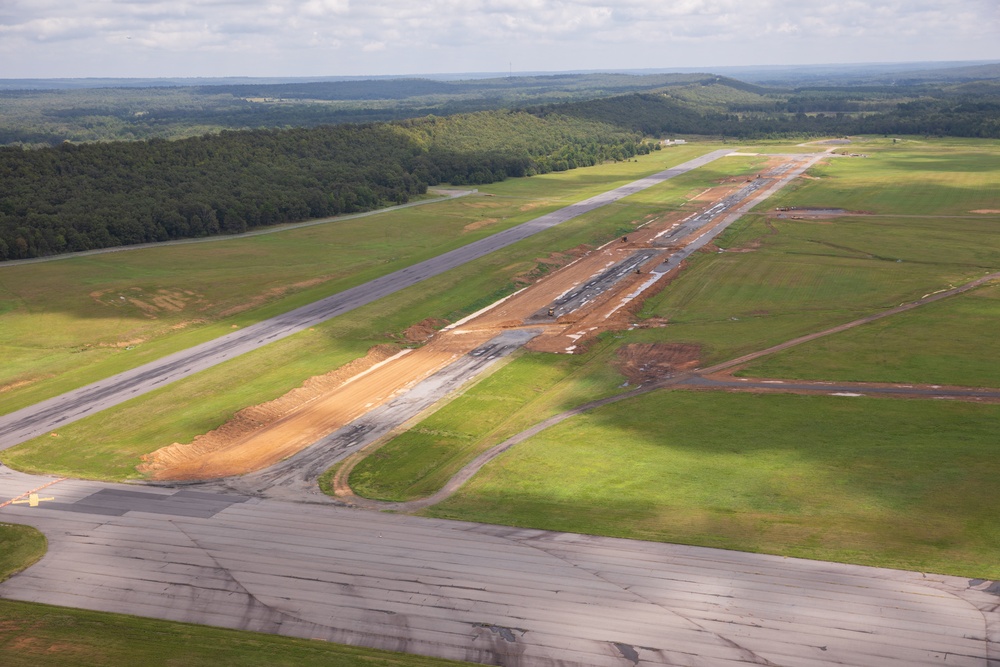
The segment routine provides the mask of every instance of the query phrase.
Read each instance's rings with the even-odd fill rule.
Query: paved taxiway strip
[[[562,223],[709,163],[728,154],[728,150],[719,150],[582,201],[430,259],[313,303],[161,359],[26,408],[0,417],[0,450],[12,446],[181,379],[350,311],[503,248]]]
[[[997,640],[1000,587],[989,582],[708,549],[381,514],[233,496],[65,480],[45,489],[54,499],[35,506],[11,505],[0,511],[2,520],[33,525],[47,533],[50,549],[42,561],[0,585],[2,597],[342,642],[503,665],[626,666],[640,664],[727,665],[969,665],[997,667],[997,660],[987,661],[987,631]],[[46,480],[0,468],[0,497],[14,497]]]
[[[806,381],[748,378],[722,377],[706,377],[699,374],[679,378],[674,386],[710,389],[728,389],[760,392],[833,394],[843,396],[890,396],[935,399],[1000,401],[1000,390],[990,388],[896,385],[857,382],[853,383],[841,383],[830,381]]]

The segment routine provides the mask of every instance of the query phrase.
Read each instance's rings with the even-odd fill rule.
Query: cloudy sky
[[[1000,0],[294,0],[0,0],[0,78],[70,77],[313,76],[569,70],[952,60],[1000,60]]]

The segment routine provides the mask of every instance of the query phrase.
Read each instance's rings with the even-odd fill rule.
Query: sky
[[[1000,0],[439,0],[17,0],[0,0],[0,78],[273,76],[292,77],[395,75],[471,72],[544,71],[881,62],[1000,60]]]

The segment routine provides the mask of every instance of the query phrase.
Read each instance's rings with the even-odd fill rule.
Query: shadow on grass
[[[428,511],[435,516],[754,551],[989,578],[1000,576],[994,555],[1000,540],[1000,508],[992,500],[999,469],[994,435],[1000,406],[898,400],[685,392],[659,392],[608,406],[560,424],[512,450],[482,471],[458,495]]]

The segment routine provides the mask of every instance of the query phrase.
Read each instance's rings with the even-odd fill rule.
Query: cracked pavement
[[[33,525],[48,535],[50,551],[39,563],[0,585],[1,597],[326,640],[497,665],[627,666],[632,665],[928,665],[949,664],[999,667],[1000,592],[994,582],[710,549],[358,511],[335,507],[181,490],[62,480],[48,486],[37,506],[10,504],[0,510],[3,521]],[[16,497],[53,480],[0,469],[0,497]]]

